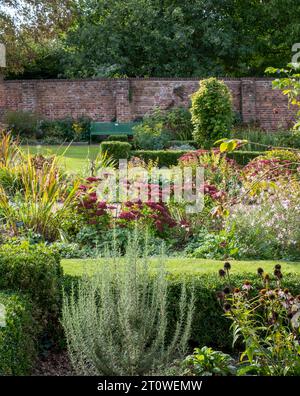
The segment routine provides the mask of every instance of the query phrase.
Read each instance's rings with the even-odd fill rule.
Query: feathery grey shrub
[[[101,267],[96,275],[92,277],[86,277],[79,281],[78,290],[72,292],[70,296],[64,296],[63,313],[63,325],[65,330],[69,354],[73,367],[79,375],[143,375],[160,366],[168,364],[176,357],[182,357],[186,352],[191,330],[191,326],[194,307],[194,293],[188,293],[186,287],[182,286],[177,322],[171,332],[168,326],[167,310],[168,302],[168,287],[167,274],[163,265],[163,256],[159,257],[157,267],[154,272],[150,267],[147,246],[139,247],[138,238],[134,237],[129,240],[126,255],[122,258],[116,251],[107,259],[107,263]]]

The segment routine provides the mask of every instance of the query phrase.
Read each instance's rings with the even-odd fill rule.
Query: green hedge
[[[108,136],[105,140],[106,141],[113,141],[124,142],[128,142],[128,136],[126,135],[112,135]]]
[[[50,322],[57,322],[60,313],[61,305],[61,288],[63,276],[63,271],[60,262],[60,258],[58,253],[52,249],[43,245],[31,245],[26,242],[19,245],[4,245],[0,246],[0,290],[13,290],[25,293],[29,295],[36,308],[36,314],[42,324],[46,325]]]
[[[102,151],[102,152],[106,152],[108,156],[112,156],[115,160],[123,159],[127,159],[128,158],[130,154],[131,146],[130,144],[126,142],[114,141],[105,141],[101,143],[100,147]]]
[[[179,158],[183,155],[191,151],[179,150],[172,150],[168,151],[158,150],[138,150],[134,151],[131,151],[131,156],[138,157],[142,159],[147,162],[151,160],[156,161],[158,160],[158,166],[165,166],[167,167],[173,165],[177,165],[178,161]]]
[[[0,292],[0,302],[5,308],[5,325],[3,322],[0,328],[0,375],[24,375],[29,374],[37,354],[36,345],[36,325],[32,313],[32,305],[25,297],[20,295],[17,293]]]
[[[247,164],[253,159],[260,155],[263,155],[264,153],[265,152],[255,151],[233,151],[235,152],[228,153],[227,156],[232,159],[234,159],[237,163],[241,165],[245,165]]]
[[[154,161],[158,160],[158,166],[166,166],[177,165],[179,157],[191,151],[181,150],[172,150],[168,151],[162,150],[136,150],[131,152],[131,156],[142,158],[143,160],[147,162],[150,160]],[[264,154],[264,152],[250,151],[233,151],[235,152],[228,153],[227,156],[237,161],[241,165],[245,165],[253,159],[260,155]]]
[[[186,283],[188,292],[194,289],[196,300],[195,307],[195,311],[190,342],[190,347],[208,345],[217,349],[230,350],[232,347],[232,332],[230,329],[231,322],[225,317],[221,306],[216,296],[217,291],[222,291],[226,283],[217,274],[189,275],[182,275],[170,276],[169,291],[168,299],[169,303],[169,315],[171,328],[174,328],[177,316],[180,293],[183,283]],[[240,288],[246,279],[251,281],[254,287],[260,287],[261,281],[256,275],[250,274],[243,274],[241,275],[231,275],[232,284]],[[293,274],[289,274],[284,277],[284,287],[288,287],[293,293],[300,294],[300,277]],[[72,284],[76,285],[79,277],[68,275],[64,277],[64,286],[66,293],[70,293],[72,289]]]

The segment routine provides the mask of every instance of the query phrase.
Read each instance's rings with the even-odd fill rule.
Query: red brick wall
[[[58,119],[70,116],[74,118],[84,115],[99,121],[111,121],[116,119],[120,121],[128,121],[136,119],[150,112],[156,107],[166,109],[175,106],[188,106],[190,102],[190,95],[198,89],[199,83],[198,79],[140,79],[124,80],[103,79],[77,80],[34,80],[6,81],[0,80],[0,118],[8,110],[22,110],[35,111],[46,118]],[[288,108],[286,98],[278,91],[272,90],[271,79],[258,79],[246,78],[244,79],[223,79],[232,91],[235,110],[240,113],[242,120],[246,123],[254,122],[266,129],[274,129],[287,127],[290,123],[294,113]]]

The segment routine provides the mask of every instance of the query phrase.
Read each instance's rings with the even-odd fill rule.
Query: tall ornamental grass
[[[15,142],[11,140],[10,135],[3,133],[0,137],[0,149],[4,154],[0,163],[0,218],[3,225],[11,232],[15,235],[19,234],[23,230],[34,232],[42,236],[45,240],[53,241],[63,236],[63,224],[69,215],[75,200],[78,184],[77,180],[69,183],[66,177],[59,168],[58,163],[58,158],[47,159],[34,157],[29,154],[24,155]]]

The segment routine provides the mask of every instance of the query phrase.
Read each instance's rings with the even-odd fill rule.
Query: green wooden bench
[[[93,136],[101,136],[120,135],[124,135],[133,136],[133,127],[137,125],[139,123],[137,122],[120,123],[118,122],[93,122],[91,123],[90,132],[90,140],[91,140]]]

